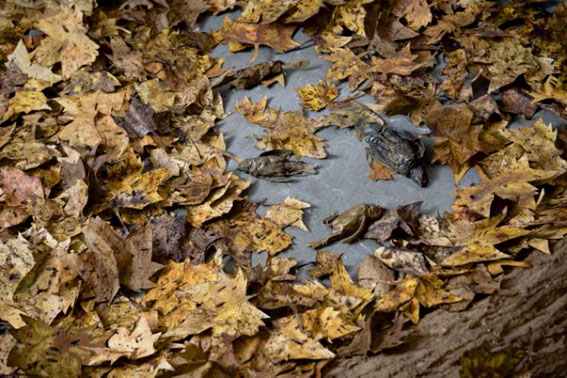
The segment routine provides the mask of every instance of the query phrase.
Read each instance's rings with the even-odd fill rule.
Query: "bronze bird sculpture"
[[[282,182],[287,182],[292,181],[291,176],[299,175],[303,173],[312,174],[317,173],[315,165],[296,160],[291,160],[291,152],[283,150],[271,150],[263,153],[257,157],[242,160],[237,169],[255,177],[271,181]]]
[[[401,131],[397,131],[385,125],[378,125],[373,127],[368,127],[365,131],[365,139],[370,148],[370,154],[386,166],[394,171],[411,179],[423,188],[428,185],[428,179],[424,163],[425,147],[422,141],[413,137],[411,134]]]
[[[370,204],[359,204],[339,214],[335,213],[324,220],[323,223],[331,227],[331,232],[323,239],[310,243],[309,246],[316,249],[326,246],[340,240],[350,243],[354,242],[365,230],[368,224],[378,219],[382,216],[384,209],[378,206]]]

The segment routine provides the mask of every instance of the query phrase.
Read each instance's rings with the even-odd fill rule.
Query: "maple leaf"
[[[187,263],[170,263],[158,280],[156,287],[147,292],[143,300],[144,303],[153,303],[152,307],[158,310],[162,315],[160,319],[161,324],[169,330],[164,336],[172,336],[178,339],[184,338],[188,335],[198,334],[212,327],[213,342],[217,344],[235,339],[241,335],[254,335],[263,324],[262,319],[268,317],[248,302],[246,291],[246,278],[240,269],[231,277],[222,270],[220,254],[216,254],[216,258],[207,264],[194,266]]]
[[[88,249],[80,255],[81,265],[80,273],[85,285],[84,294],[94,297],[97,302],[105,301],[111,302],[118,291],[120,284],[117,260],[112,247],[120,243],[120,241],[106,222],[99,218],[93,218],[83,231],[83,236]]]
[[[364,5],[372,2],[372,0],[352,0],[339,5],[334,9],[333,17],[338,24],[343,26],[362,37],[366,37],[364,22],[367,14]]]
[[[48,110],[52,109],[47,104],[47,98],[41,91],[33,90],[23,90],[15,93],[15,94],[8,102],[8,106],[2,118],[3,121],[7,120],[14,115],[22,113],[29,113],[33,111],[44,110]]]
[[[278,319],[277,328],[271,333],[270,337],[263,346],[265,353],[272,362],[276,362],[287,361],[291,359],[323,359],[334,358],[334,354],[312,338],[302,330],[295,318],[291,318],[291,321],[285,321],[285,319]]]
[[[239,22],[248,23],[261,23],[265,24],[274,22],[285,13],[294,8],[298,2],[298,0],[283,0],[279,1],[275,0],[265,0],[261,1],[251,1],[247,3],[238,19]]]
[[[72,10],[68,8],[64,8],[62,12],[49,17],[44,18],[38,21],[37,28],[45,33],[47,36],[40,44],[38,48],[32,52],[32,61],[48,67],[61,62],[62,79],[67,79],[82,66],[92,63],[96,58],[98,54],[98,45],[85,35],[87,31],[82,22],[83,16],[82,12],[78,9]]]
[[[87,203],[88,199],[88,188],[86,183],[82,180],[76,180],[72,185],[67,188],[56,197],[38,201],[31,209],[33,218],[37,225],[41,227],[45,227],[57,240],[62,241],[67,239],[80,233],[82,228],[82,223],[84,219],[83,210]]]
[[[152,334],[151,330],[148,324],[146,317],[142,315],[137,322],[135,327],[131,332],[124,328],[118,328],[116,332],[108,341],[108,347],[113,351],[124,355],[133,360],[150,356],[156,352],[154,345],[159,338],[161,333]]]
[[[266,45],[280,52],[284,52],[295,48],[300,45],[291,38],[296,28],[295,26],[285,26],[277,24],[261,24],[257,25],[244,23],[236,21],[232,21],[227,17],[225,17],[221,29],[215,32],[217,39],[227,44],[231,52],[236,52],[246,48],[249,45],[253,45],[257,51],[258,45]]]
[[[16,345],[17,341],[12,335],[8,333],[3,333],[5,334],[0,335],[0,374],[5,375],[9,375],[13,373],[17,368],[13,366],[9,367],[7,364],[8,357],[11,350]]]
[[[32,63],[31,57],[26,48],[24,43],[21,39],[12,53],[8,57],[8,62],[12,62],[22,73],[26,74],[28,78],[35,79],[46,83],[47,87],[53,85],[61,80],[61,76],[53,73],[50,68],[41,65],[36,63]]]
[[[460,189],[456,192],[455,198],[454,209],[458,212],[468,211],[481,215],[487,218],[490,216],[490,208],[492,203],[496,196],[503,199],[511,200],[530,208],[535,208],[534,196],[538,193],[538,188],[530,183],[537,181],[545,180],[555,176],[555,172],[550,170],[536,169],[530,167],[527,157],[525,155],[518,160],[514,161],[501,173],[493,178],[485,178],[482,184],[468,188]]]
[[[36,198],[40,199],[44,199],[44,190],[40,179],[36,177],[27,175],[15,168],[8,166],[0,167],[0,201],[5,203],[9,206],[19,206],[26,202],[30,202]]]
[[[329,105],[339,94],[339,90],[336,85],[321,80],[317,85],[308,85],[302,88],[295,89],[302,101],[302,106],[307,109],[315,111],[320,111]]]
[[[418,55],[412,55],[409,43],[408,45],[392,56],[384,59],[375,57],[371,57],[371,65],[369,69],[372,72],[377,72],[387,74],[410,75],[413,71],[432,64],[431,60],[424,59]]]
[[[273,221],[282,227],[292,226],[297,227],[307,232],[308,230],[302,219],[303,215],[303,209],[310,208],[311,205],[291,197],[286,197],[281,204],[270,206],[266,212],[266,218]]]
[[[348,79],[349,86],[349,90],[352,91],[356,90],[371,74],[370,70],[371,66],[366,63],[351,50],[346,48],[330,48],[331,54],[327,56],[322,56],[321,59],[332,62],[332,67],[327,71],[326,78],[328,80],[341,80]]]
[[[14,301],[14,295],[19,284],[32,269],[35,261],[32,252],[28,243],[20,234],[17,238],[10,239],[5,243],[0,243],[0,315],[1,319],[10,323],[13,327],[18,328],[24,326],[25,324],[20,317],[21,312]]]

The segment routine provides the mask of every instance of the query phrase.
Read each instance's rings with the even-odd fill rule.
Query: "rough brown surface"
[[[414,377],[418,376],[439,377],[459,377],[460,357],[466,352],[481,346],[486,341],[495,350],[507,347],[517,348],[527,353],[516,369],[517,373],[530,373],[530,377],[551,376],[563,376],[567,370],[566,346],[567,338],[567,240],[556,243],[552,256],[532,252],[528,259],[534,266],[530,269],[514,269],[503,278],[500,291],[473,304],[471,308],[463,312],[455,313],[439,310],[425,316],[419,324],[409,343],[393,351],[366,358],[360,357],[336,361],[326,373],[331,377]]]

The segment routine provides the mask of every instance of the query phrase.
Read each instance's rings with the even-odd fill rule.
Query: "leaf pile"
[[[521,259],[533,248],[549,254],[549,242],[567,234],[566,159],[560,146],[564,137],[539,119],[530,127],[508,128],[519,117],[531,118],[541,109],[567,116],[567,50],[563,36],[567,7],[561,4],[552,12],[538,2],[519,2],[396,0],[384,3],[370,0],[126,1],[121,4],[86,1],[4,1],[0,7],[0,317],[5,332],[0,333],[0,374],[70,377],[173,376],[319,376],[332,358],[375,353],[401,345],[419,318],[439,305],[451,311],[464,311],[476,296],[497,292],[505,266],[528,267]],[[310,205],[290,196],[260,216],[245,195],[252,182],[227,169],[225,137],[214,126],[225,114],[218,86],[249,87],[283,81],[283,65],[300,69],[305,63],[265,62],[241,70],[227,69],[209,53],[217,44],[226,44],[232,53],[265,45],[281,53],[302,47],[292,37],[299,27],[310,36],[322,58],[332,63],[324,81],[296,89],[305,109],[317,111],[330,106],[331,114],[310,119],[303,111],[284,112],[268,106],[266,98],[256,103],[246,99],[236,109],[266,132],[255,143],[260,150],[287,150],[299,157],[326,158],[325,141],[315,133],[328,126],[361,128],[382,121],[377,113],[408,115],[415,124],[428,126],[434,138],[433,161],[450,166],[457,182],[474,166],[483,180],[480,185],[456,190],[454,211],[444,218],[422,215],[419,203],[367,214],[370,203],[328,219],[333,231],[323,244],[365,237],[380,245],[359,267],[357,280],[352,279],[338,254],[319,250],[308,281],[297,277],[298,261],[277,255],[294,242],[286,227],[307,228],[301,218]],[[207,34],[194,25],[200,16],[225,12],[238,7],[243,11],[236,20],[226,16],[220,29]],[[339,81],[347,81],[350,89],[369,93],[377,103],[336,102]],[[371,179],[389,179],[393,174],[373,161]],[[252,266],[252,253],[268,252],[265,265]],[[468,375],[479,369],[463,361]],[[439,79],[437,61],[445,62]]]

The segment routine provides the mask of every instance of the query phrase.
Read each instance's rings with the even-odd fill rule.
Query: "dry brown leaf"
[[[282,227],[292,226],[297,227],[305,231],[309,231],[307,227],[303,222],[303,210],[311,207],[311,205],[291,197],[286,197],[282,203],[277,205],[273,205],[269,207],[266,213],[266,218],[271,220]]]
[[[371,180],[376,181],[385,181],[392,180],[393,176],[396,172],[389,168],[384,165],[377,160],[373,158],[371,159],[370,170],[368,176]]]
[[[177,339],[182,339],[189,335],[197,334],[212,328],[213,343],[218,345],[228,340],[232,341],[242,335],[252,336],[258,332],[259,327],[264,325],[262,319],[268,317],[250,303],[246,294],[246,279],[242,271],[237,270],[233,276],[229,276],[222,270],[220,253],[209,264],[191,265],[187,262],[183,263],[170,263],[158,280],[156,288],[147,292],[143,299],[143,303],[152,303],[152,307],[161,313],[160,324],[169,330],[164,336],[171,336]]]
[[[303,331],[293,316],[292,318],[280,319],[277,328],[271,333],[270,337],[264,345],[263,350],[271,361],[275,363],[292,359],[309,359],[313,360],[334,358],[334,354]]]
[[[315,85],[308,85],[302,88],[295,88],[302,101],[302,106],[308,110],[319,111],[328,106],[332,101],[338,97],[339,93],[338,87],[332,83],[325,81],[321,81]]]
[[[228,44],[230,51],[235,52],[247,47],[246,45],[252,45],[256,47],[260,45],[266,45],[280,52],[284,52],[295,48],[300,45],[291,38],[296,28],[295,26],[285,26],[277,24],[248,24],[236,21],[232,21],[225,16],[222,28],[217,31],[217,38]]]
[[[134,360],[150,356],[156,352],[154,345],[160,337],[161,333],[152,334],[152,333],[147,320],[145,316],[141,316],[138,321],[135,328],[131,332],[125,328],[118,328],[116,333],[108,340],[108,346],[113,352],[121,354],[132,360]]]
[[[6,205],[14,207],[19,206],[26,202],[31,202],[35,199],[44,199],[44,190],[40,179],[36,177],[27,175],[17,169],[7,166],[0,167],[0,201],[4,202]]]
[[[32,54],[32,61],[48,67],[53,66],[56,62],[61,62],[62,79],[67,79],[82,66],[92,63],[96,58],[98,54],[98,45],[91,40],[86,34],[87,30],[83,24],[83,14],[79,9],[72,10],[66,7],[62,12],[49,17],[44,18],[38,21],[37,28],[47,35],[40,45]]]

